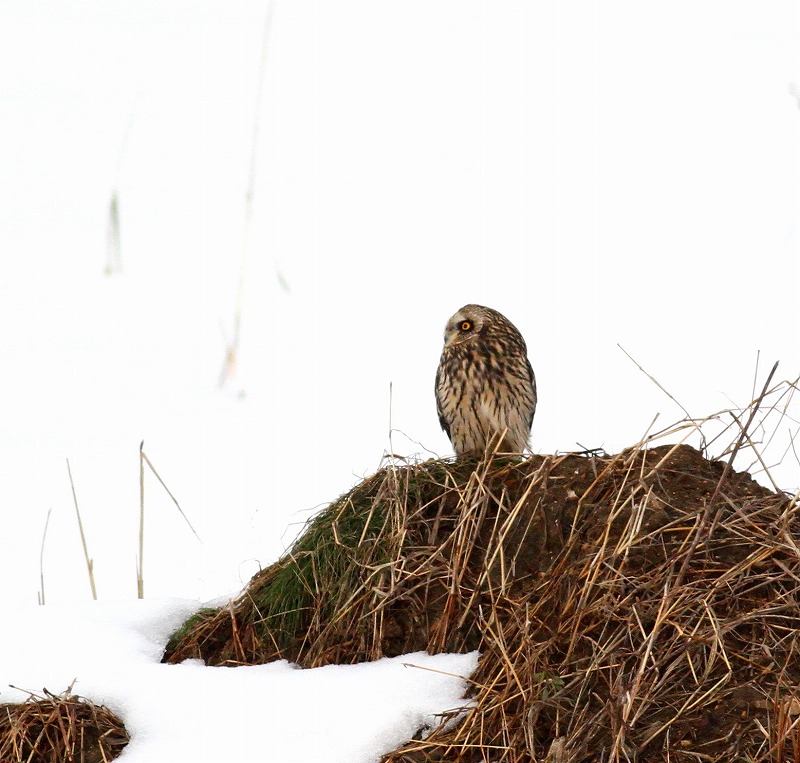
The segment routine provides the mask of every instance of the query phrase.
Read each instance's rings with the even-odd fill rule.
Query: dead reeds
[[[122,722],[106,708],[92,703],[67,691],[62,695],[31,696],[28,701],[18,704],[0,704],[0,760],[6,763],[105,763],[118,757],[129,740]]]

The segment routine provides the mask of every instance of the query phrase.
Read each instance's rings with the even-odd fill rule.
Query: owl
[[[500,313],[484,306],[470,304],[461,308],[449,320],[444,331],[444,346],[436,376],[435,388],[439,422],[451,441],[457,456],[468,453],[481,453],[490,449],[500,452],[521,453],[527,446],[537,401],[535,377],[528,358],[525,341],[514,325]]]

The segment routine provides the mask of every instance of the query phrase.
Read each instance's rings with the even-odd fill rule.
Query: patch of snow
[[[209,667],[194,659],[175,666],[159,663],[167,638],[199,605],[187,600],[148,600],[23,608],[8,614],[7,626],[0,634],[0,701],[23,701],[29,692],[62,692],[72,684],[74,692],[110,709],[122,719],[132,738],[120,759],[126,763],[249,763],[260,760],[287,763],[370,763],[410,739],[421,728],[438,725],[440,714],[470,706],[464,697],[468,678],[477,664],[478,653],[429,655],[422,652],[360,664],[302,670],[284,660],[261,666]]]

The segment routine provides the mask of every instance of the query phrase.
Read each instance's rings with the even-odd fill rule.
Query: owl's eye
[[[466,320],[460,324],[460,327],[461,331],[466,332],[470,331],[473,327],[472,321]]]

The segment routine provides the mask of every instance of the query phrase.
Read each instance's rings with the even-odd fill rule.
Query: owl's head
[[[446,348],[473,340],[486,330],[493,321],[493,316],[497,315],[496,311],[480,305],[470,304],[459,309],[447,322],[444,334],[444,344]]]

